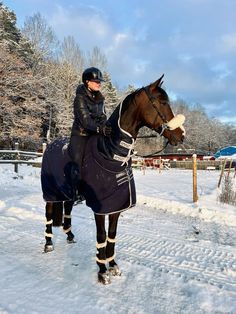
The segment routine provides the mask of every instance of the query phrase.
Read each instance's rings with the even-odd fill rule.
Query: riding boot
[[[74,162],[69,162],[64,169],[64,172],[66,179],[67,182],[70,187],[71,193],[71,197],[75,202],[78,198],[78,189],[79,183],[81,180],[79,169],[79,166]]]

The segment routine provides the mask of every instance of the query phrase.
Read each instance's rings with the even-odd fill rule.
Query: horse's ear
[[[161,87],[161,86],[163,83],[162,78],[163,80],[164,74],[156,81],[157,85],[157,86]]]
[[[153,83],[150,85],[151,90],[153,90],[157,88],[157,87],[161,87],[163,83],[162,78],[163,80],[164,75],[164,73],[162,76]]]

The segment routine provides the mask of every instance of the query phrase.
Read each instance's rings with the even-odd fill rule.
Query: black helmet
[[[104,81],[102,74],[100,70],[94,67],[89,67],[91,68],[87,68],[83,73],[82,76],[82,80],[84,84],[85,84],[87,80],[95,80]]]

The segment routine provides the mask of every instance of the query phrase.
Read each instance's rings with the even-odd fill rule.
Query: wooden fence
[[[43,153],[39,152],[23,151],[19,150],[19,146],[17,142],[15,145],[15,149],[13,150],[0,150],[0,164],[13,164],[14,166],[14,170],[17,174],[18,173],[20,164],[34,165],[35,166],[41,167],[41,161],[39,160],[40,161],[32,160],[38,157],[42,157]],[[1,159],[5,154],[8,157],[12,155],[13,159]],[[43,151],[44,153],[45,147],[46,149],[46,144],[43,144]]]
[[[14,171],[18,173],[18,169],[20,164],[24,164],[36,166],[41,167],[41,161],[32,160],[38,157],[42,157],[43,153],[46,148],[46,144],[43,142],[42,153],[38,152],[24,151],[19,150],[19,144],[15,142],[15,150],[0,150],[0,164],[14,164]],[[133,162],[133,167],[136,168],[143,169],[143,167],[151,168],[155,169],[160,167],[164,169],[166,165],[166,169],[173,168],[188,169],[192,169],[192,160],[178,161],[173,161],[169,160],[168,162],[157,159],[150,158],[146,160],[145,158],[141,158],[135,159],[134,157]],[[221,170],[224,162],[224,160],[197,160],[197,170]],[[4,154],[7,156],[11,155],[14,158],[10,159],[1,159]],[[235,163],[231,167],[236,170]]]

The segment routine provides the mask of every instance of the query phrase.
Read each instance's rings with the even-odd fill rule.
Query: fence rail
[[[0,159],[0,165],[1,164],[13,164],[14,166],[14,170],[17,174],[18,173],[20,164],[24,164],[36,166],[40,167],[41,165],[41,161],[39,160],[25,160],[20,158],[33,158],[42,157],[43,155],[44,154],[39,152],[23,151],[18,149],[19,146],[17,142],[15,145],[15,149],[11,150],[0,150],[0,158],[1,158],[1,155],[7,154],[8,156],[11,155],[15,158],[14,159]],[[45,144],[43,144],[43,153],[45,149]]]
[[[30,156],[35,157],[39,157],[43,155],[43,153],[35,152],[26,151],[16,150],[0,150],[0,154],[12,154],[25,156],[32,157]]]
[[[36,161],[28,160],[30,161],[24,160],[0,160],[0,164],[21,164],[36,165],[41,165],[41,161]]]
[[[16,144],[16,149],[10,150],[0,150],[0,164],[14,164],[14,171],[18,173],[18,167],[20,164],[24,164],[36,166],[41,167],[41,160],[25,160],[21,158],[33,158],[42,157],[44,153],[36,152],[18,150]],[[162,161],[162,165],[160,160],[151,158],[147,159],[141,158],[143,159],[133,160],[133,167],[140,168],[147,167],[155,169],[161,166],[165,168],[165,161]],[[212,161],[208,160],[197,160],[197,166],[198,170],[221,170],[224,160],[216,160]],[[175,161],[169,160],[167,168],[173,168],[192,169],[192,160],[179,161]],[[13,155],[15,159],[1,159],[1,155],[5,155],[3,154]],[[235,161],[231,167],[236,170]],[[43,152],[45,151],[46,146],[47,145],[43,144]]]

